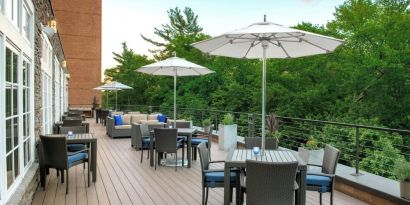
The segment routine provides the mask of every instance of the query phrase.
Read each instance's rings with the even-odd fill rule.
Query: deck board
[[[137,151],[130,147],[131,143],[129,138],[116,139],[114,140],[108,137],[105,133],[105,127],[97,123],[92,119],[86,119],[90,124],[90,132],[94,134],[98,139],[98,166],[97,181],[87,186],[87,173],[81,164],[69,170],[69,193],[65,195],[65,183],[62,184],[57,176],[55,170],[51,170],[46,179],[46,191],[39,187],[34,195],[32,205],[51,204],[63,204],[67,205],[71,204],[80,205],[86,204],[90,205],[99,204],[109,205],[126,204],[190,204],[201,204],[202,195],[201,184],[201,176],[199,159],[192,161],[192,165],[191,169],[178,167],[176,173],[173,167],[158,166],[156,170],[149,166],[149,160],[147,160],[147,151],[144,149],[144,158],[142,163],[140,163],[141,151]],[[334,205],[354,204],[361,205],[365,203],[337,191],[335,191]],[[216,188],[210,189],[209,194],[208,204],[223,204],[223,188]],[[211,152],[212,156],[212,160],[224,160],[227,154],[219,150],[217,144],[213,144]],[[319,194],[315,192],[307,192],[307,205],[314,205],[318,204]],[[323,200],[324,204],[329,204],[329,194],[323,194]],[[214,165],[215,168],[223,168],[223,164]],[[182,156],[180,151],[177,156]]]

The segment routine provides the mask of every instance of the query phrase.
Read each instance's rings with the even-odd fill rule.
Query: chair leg
[[[333,205],[333,189],[330,193],[330,205]]]
[[[319,195],[320,193],[320,205],[322,205],[322,193],[320,191]]]
[[[232,202],[233,198],[233,188],[231,185],[230,190],[230,202]]]
[[[66,176],[67,174],[66,179],[66,194],[68,194],[69,182],[69,172],[67,168],[66,172]],[[64,173],[64,170],[63,171]]]
[[[88,173],[88,178],[87,176],[88,180],[88,187],[90,187],[90,164],[88,161],[87,165],[88,171],[87,169]]]
[[[175,171],[177,171],[177,161],[178,163],[177,156],[177,151],[175,154]]]
[[[182,168],[184,166],[185,154],[185,147],[183,147],[182,150]],[[188,149],[188,148],[187,147],[187,149]]]
[[[208,199],[209,189],[210,188],[206,187],[206,191],[205,204],[207,204]]]
[[[61,183],[64,183],[64,170],[61,170]]]
[[[140,160],[142,164],[143,158],[143,148],[141,148],[141,160]]]
[[[157,166],[158,160],[158,154],[155,150],[154,157],[155,171]]]
[[[149,159],[150,155],[150,151],[151,150],[147,149],[147,161]]]
[[[203,185],[202,190],[202,205],[205,205],[205,188]]]

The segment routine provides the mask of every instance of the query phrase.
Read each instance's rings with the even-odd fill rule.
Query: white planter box
[[[299,155],[306,163],[311,164],[321,165],[322,163],[324,151],[323,149],[315,150],[308,150],[304,148],[300,147],[299,146],[298,151]]]
[[[219,145],[219,149],[221,150],[228,151],[236,147],[237,139],[236,141],[237,135],[237,126],[236,124],[232,125],[225,125],[219,124],[219,133],[218,131],[219,137],[218,141]]]

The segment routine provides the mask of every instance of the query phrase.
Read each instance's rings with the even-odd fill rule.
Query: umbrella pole
[[[105,92],[106,98],[106,110],[108,107],[108,92],[109,91]]]
[[[261,151],[261,155],[264,155],[265,147],[265,118],[266,116],[265,111],[265,107],[266,101],[265,103],[266,97],[266,53],[267,45],[263,45],[263,60],[262,81],[262,136]]]
[[[175,68],[174,71],[175,72],[174,75],[174,128],[176,128],[176,91],[177,75],[177,71]]]
[[[115,91],[116,95],[116,102],[115,111],[117,111],[117,90]]]

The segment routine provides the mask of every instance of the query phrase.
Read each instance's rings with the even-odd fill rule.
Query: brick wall
[[[70,107],[80,107],[83,105],[91,106],[95,95],[97,99],[97,103],[101,103],[100,96],[100,92],[92,89],[100,85],[101,81],[101,26],[102,4],[102,0],[51,0],[56,17],[58,22],[60,35],[64,49],[68,70],[70,74],[69,95],[69,103]]]

